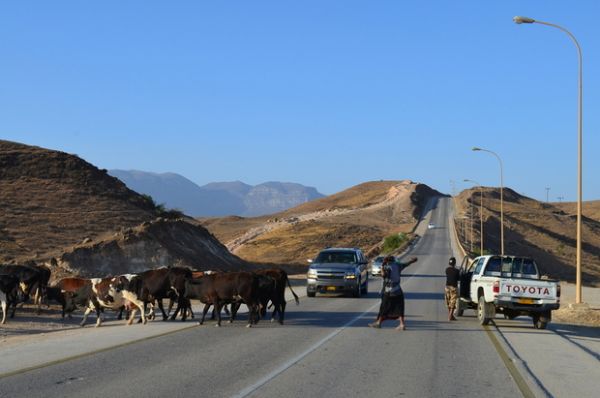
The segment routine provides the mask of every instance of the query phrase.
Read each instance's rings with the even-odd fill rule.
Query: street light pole
[[[501,222],[500,220],[501,226],[501,255],[504,256],[504,233],[503,200],[503,164],[501,159],[498,154],[490,150],[477,147],[473,147],[472,150],[475,151],[482,151],[490,153],[496,157],[499,162],[500,166],[500,212]]]
[[[573,34],[566,29],[558,25],[521,16],[514,16],[513,21],[518,24],[531,24],[536,23],[556,28],[566,33],[571,39],[577,48],[579,61],[578,76],[578,189],[577,212],[577,233],[576,256],[576,304],[582,304],[582,298],[581,273],[582,249],[582,151],[583,107],[583,78],[582,65],[583,61],[581,47]]]
[[[464,182],[469,182],[473,183],[478,186],[479,186],[480,192],[480,255],[484,255],[483,250],[484,250],[484,246],[483,221],[483,187],[476,181],[469,179],[464,179]]]

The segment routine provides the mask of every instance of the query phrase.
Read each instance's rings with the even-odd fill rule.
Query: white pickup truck
[[[536,263],[532,258],[513,256],[486,255],[478,257],[471,261],[464,261],[460,268],[459,297],[456,314],[461,317],[466,308],[475,308],[481,325],[486,325],[494,318],[496,313],[502,313],[507,319],[512,319],[520,315],[532,316],[534,328],[545,329],[551,318],[551,311],[560,308],[560,284],[556,281],[542,278]]]

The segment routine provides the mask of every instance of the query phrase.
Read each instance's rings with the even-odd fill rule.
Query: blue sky
[[[488,186],[499,186],[499,166],[490,154],[471,152],[473,145],[495,150],[504,160],[505,185],[534,198],[546,199],[546,187],[550,187],[550,199],[576,200],[577,146],[577,53],[566,34],[542,25],[515,25],[512,16],[522,15],[563,25],[577,37],[584,51],[584,199],[600,199],[600,116],[600,23],[600,2],[594,0],[570,2],[558,1],[228,1],[121,1],[57,1],[4,2],[0,16],[0,138],[74,153],[99,167],[179,173],[201,185],[209,182],[240,180],[250,184],[272,181],[299,182],[330,194],[369,180],[412,178],[449,194],[451,180],[457,181],[457,190],[469,187],[461,181],[467,177]]]

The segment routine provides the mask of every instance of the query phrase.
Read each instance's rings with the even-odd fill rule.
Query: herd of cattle
[[[100,326],[104,309],[119,311],[119,320],[126,310],[127,324],[131,324],[139,310],[140,322],[145,324],[149,318],[154,318],[154,309],[157,304],[163,315],[163,320],[167,320],[173,305],[176,304],[176,308],[170,319],[175,320],[179,315],[184,322],[188,315],[194,316],[191,305],[191,300],[199,300],[204,306],[200,325],[204,322],[208,310],[213,306],[213,313],[217,318],[217,326],[221,325],[221,309],[227,310],[227,304],[231,307],[230,322],[235,319],[236,313],[242,303],[246,304],[249,310],[248,327],[258,322],[260,318],[265,316],[269,303],[273,309],[271,322],[277,314],[279,323],[283,324],[286,306],[285,289],[289,286],[297,305],[300,301],[291,286],[286,272],[280,269],[266,269],[249,272],[192,271],[186,268],[174,267],[153,269],[141,273],[90,279],[70,277],[61,279],[53,286],[48,285],[52,273],[48,267],[31,262],[24,265],[0,265],[0,301],[2,308],[2,324],[6,323],[7,313],[13,318],[18,304],[31,300],[37,305],[39,314],[41,304],[55,302],[61,305],[63,317],[78,308],[85,309],[81,327],[85,324],[89,314],[95,310],[97,318],[96,326]],[[163,299],[169,299],[168,313],[163,306]]]

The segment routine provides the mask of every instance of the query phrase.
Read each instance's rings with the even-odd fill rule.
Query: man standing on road
[[[399,324],[395,330],[405,330],[404,311],[405,304],[403,292],[400,285],[401,272],[404,268],[417,261],[417,257],[412,257],[405,263],[396,262],[394,256],[387,256],[384,260],[382,265],[383,287],[382,299],[378,315],[376,321],[367,325],[370,327],[377,328],[381,328],[381,324],[384,320],[391,319],[399,319]]]
[[[451,321],[457,320],[454,315],[454,311],[456,307],[458,294],[457,295],[457,291],[459,276],[459,270],[455,267],[456,263],[456,259],[452,256],[449,260],[449,265],[446,269],[445,301],[448,309],[448,320]]]

